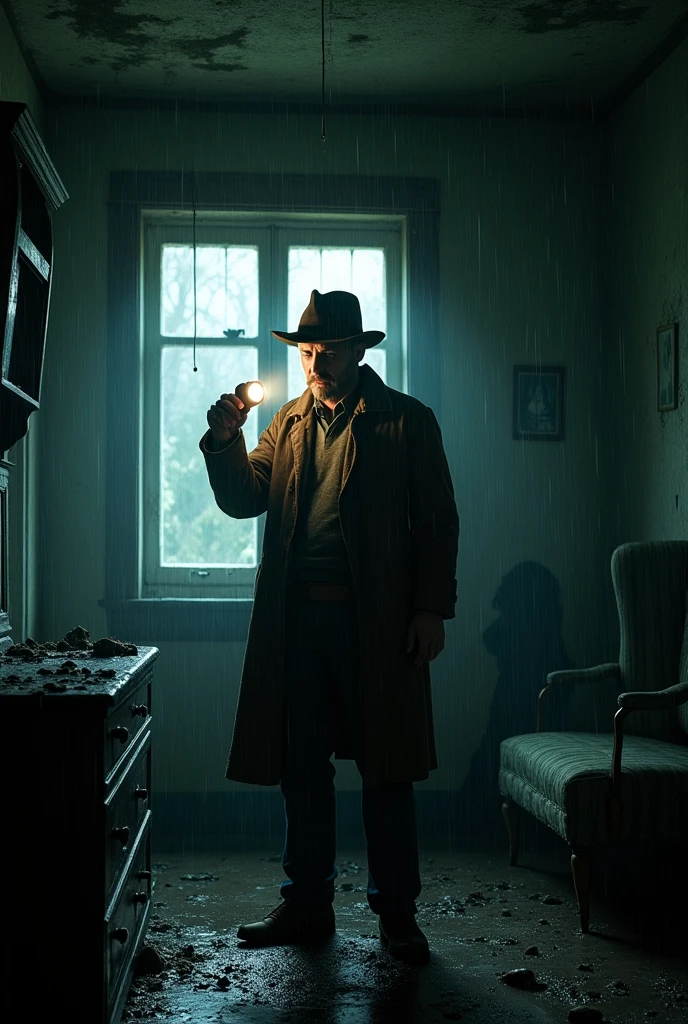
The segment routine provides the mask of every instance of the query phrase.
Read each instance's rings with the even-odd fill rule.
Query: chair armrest
[[[605,663],[591,668],[564,670],[559,670],[548,673],[546,678],[547,682],[538,695],[537,724],[537,732],[542,732],[544,716],[543,708],[544,706],[543,699],[548,692],[555,687],[569,684],[573,685],[581,683],[596,683],[620,677],[620,667],[618,663]]]
[[[672,708],[678,707],[688,702],[688,680],[662,690],[629,692],[620,694],[617,699],[619,707],[629,712],[639,710],[648,711]]]
[[[595,683],[615,678],[620,676],[620,667],[618,663],[608,663],[589,668],[566,670],[558,670],[547,674],[547,686],[551,687],[566,684]]]
[[[621,777],[625,718],[633,711],[651,711],[678,707],[688,702],[688,681],[684,681],[671,687],[655,691],[640,691],[621,693],[617,699],[619,708],[614,717],[614,738],[611,776],[613,793],[618,802],[618,796]]]

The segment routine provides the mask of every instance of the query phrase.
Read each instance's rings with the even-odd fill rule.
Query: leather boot
[[[413,914],[398,913],[394,914],[381,914],[379,918],[380,941],[387,947],[390,954],[395,958],[410,964],[418,965],[427,963],[429,956],[429,948],[427,939],[417,924]]]
[[[242,924],[237,931],[238,938],[254,946],[263,946],[306,943],[323,939],[335,933],[335,915],[331,904],[311,906],[291,900],[284,900],[261,921],[248,924]]]

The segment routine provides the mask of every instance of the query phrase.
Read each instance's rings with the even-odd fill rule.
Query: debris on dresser
[[[118,1024],[131,981],[133,961],[145,935],[151,904],[151,688],[157,647],[139,647],[106,637],[91,642],[88,632],[79,625],[58,642],[39,644],[30,638],[0,653],[0,711],[4,741],[0,745],[0,770],[3,781],[3,922],[0,956],[4,1005],[37,1018],[43,1010],[76,1024]]]

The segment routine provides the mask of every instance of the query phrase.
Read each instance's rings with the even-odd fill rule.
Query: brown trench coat
[[[436,762],[428,665],[415,667],[406,653],[408,624],[415,609],[433,610],[446,619],[454,617],[459,524],[451,478],[436,418],[431,410],[414,398],[387,387],[373,369],[361,366],[361,395],[350,422],[339,506],[342,531],[351,564],[358,608],[363,729],[367,785],[426,779]],[[219,453],[205,450],[206,433],[200,443],[217,505],[233,518],[256,517],[267,510],[262,559],[258,570],[232,743],[225,777],[247,783],[270,785],[279,783],[283,751],[283,675],[285,656],[285,589],[289,548],[295,525],[302,485],[316,428],[311,390],[284,405],[261,435],[255,449],[247,454],[243,434]],[[349,752],[336,751],[334,756],[349,757]]]

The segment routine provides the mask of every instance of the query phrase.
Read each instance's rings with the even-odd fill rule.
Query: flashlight
[[[246,407],[250,408],[259,404],[265,399],[265,389],[262,383],[258,381],[252,381],[239,384],[235,389],[235,394]]]

